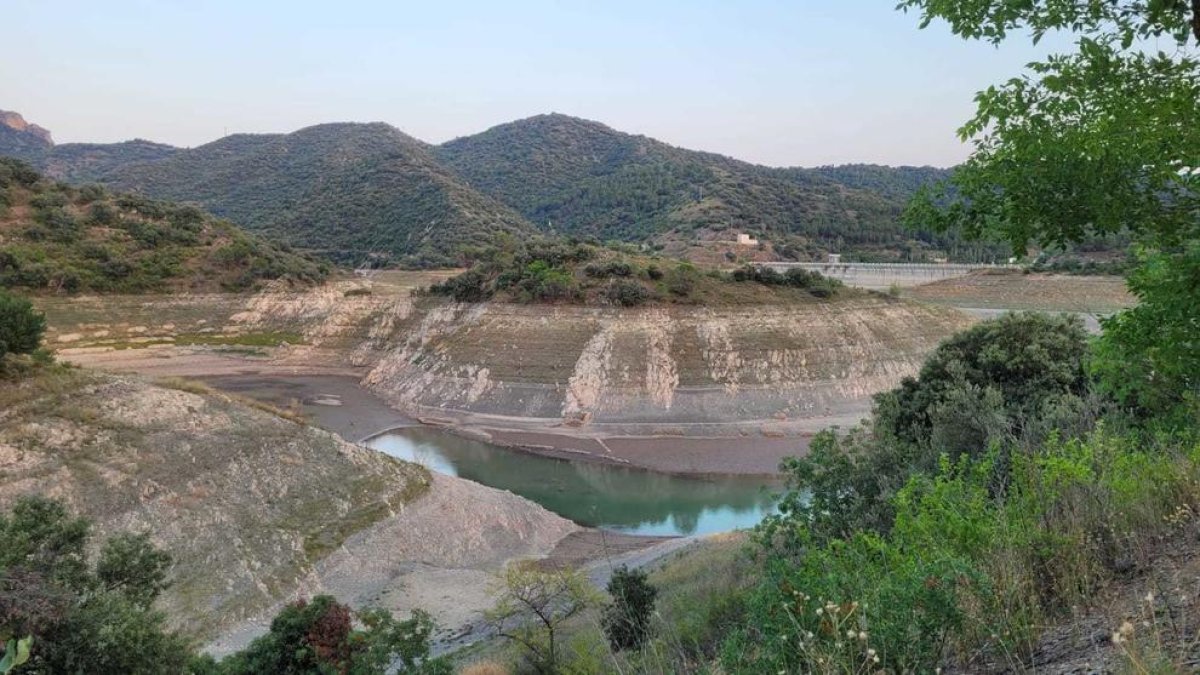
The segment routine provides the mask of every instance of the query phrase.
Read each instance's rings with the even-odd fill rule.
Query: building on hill
[[[736,236],[736,242],[738,245],[749,246],[756,246],[759,242],[755,238],[748,234],[744,233],[738,233]]]

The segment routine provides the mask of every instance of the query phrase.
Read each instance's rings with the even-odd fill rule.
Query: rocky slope
[[[179,344],[178,334],[213,336],[208,342],[248,348],[262,335],[291,335],[284,347],[263,347],[254,360],[204,361],[205,370],[284,368],[301,373],[316,367],[361,375],[364,383],[403,409],[430,416],[479,415],[534,419],[544,426],[571,427],[573,433],[600,432],[605,424],[645,424],[704,436],[728,423],[769,424],[773,427],[859,415],[868,408],[871,395],[914,373],[925,355],[942,339],[972,322],[954,309],[922,305],[867,293],[774,306],[667,306],[626,309],[562,305],[462,304],[417,294],[396,275],[370,280],[344,280],[301,292],[278,287],[204,312],[185,298],[164,298],[120,310],[125,322],[101,323],[108,314],[90,299],[42,302],[54,331],[51,340],[65,358],[112,367],[157,370],[212,356],[214,347]]]
[[[870,297],[853,300],[778,307],[664,308],[636,310],[508,305],[439,305],[420,308],[414,327],[386,348],[364,381],[402,407],[557,420],[570,424],[605,423],[713,424],[753,420],[783,421],[864,411],[871,395],[914,373],[926,353],[945,337],[970,322],[957,312]]]
[[[348,443],[331,434],[191,384],[155,385],[136,378],[107,376],[84,371],[56,370],[17,382],[5,382],[0,392],[0,509],[22,494],[39,494],[62,499],[75,511],[90,518],[101,532],[150,531],[155,542],[174,555],[173,585],[160,601],[175,625],[194,636],[211,639],[233,626],[259,625],[277,604],[299,594],[334,591],[345,601],[403,609],[427,592],[421,579],[456,576],[476,580],[511,557],[545,554],[577,527],[523,499],[457,479],[431,476],[424,469]],[[464,609],[483,610],[478,598],[473,605],[454,602],[426,607],[444,621],[453,621]],[[398,591],[406,585],[423,590],[410,596]]]

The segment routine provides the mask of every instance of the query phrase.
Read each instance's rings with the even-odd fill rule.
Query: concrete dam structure
[[[762,267],[773,269],[781,273],[796,268],[817,272],[827,277],[838,279],[848,285],[871,289],[886,289],[894,285],[900,287],[915,286],[951,278],[962,277],[981,270],[1000,270],[1019,269],[1014,265],[963,264],[939,263],[859,263],[853,262],[795,263],[760,263]]]

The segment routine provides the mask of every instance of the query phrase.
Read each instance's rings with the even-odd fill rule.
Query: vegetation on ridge
[[[732,238],[731,232],[749,232],[773,243],[776,252],[787,258],[808,261],[833,250],[868,259],[917,259],[942,251],[960,259],[992,259],[1000,253],[998,248],[965,243],[956,234],[938,235],[928,231],[906,232],[898,221],[904,201],[924,180],[945,176],[945,171],[932,169],[914,170],[875,167],[874,185],[843,183],[839,173],[805,169],[772,169],[718,155],[679,148],[645,137],[622,133],[598,123],[553,113],[519,120],[443,144],[436,149],[437,156],[478,189],[512,206],[545,232],[630,242],[690,241],[702,237]],[[887,192],[875,190],[886,184]]]
[[[533,234],[533,227],[508,207],[473,190],[435,160],[426,145],[385,124],[322,124],[287,134],[240,134],[176,153],[165,160],[119,167],[102,178],[106,184],[161,198],[197,202],[215,214],[230,219],[249,230],[352,267],[398,264],[410,267],[450,267],[463,263],[458,253],[467,246],[486,243],[502,232],[523,235]]]
[[[87,291],[133,293],[170,290],[245,290],[271,279],[284,279],[304,284],[319,282],[329,273],[328,265],[288,251],[247,234],[228,222],[217,220],[194,207],[176,205],[129,195],[114,195],[97,186],[77,188],[45,179],[21,161],[0,157],[0,286],[70,293]]]
[[[793,269],[784,274],[748,265],[732,272],[704,271],[689,263],[642,255],[631,249],[555,239],[535,239],[524,242],[509,241],[506,245],[477,253],[480,261],[462,274],[430,287],[431,294],[448,296],[460,302],[478,302],[492,299],[523,303],[556,303],[606,305],[628,307],[659,303],[719,305],[784,303],[831,297],[844,290],[840,281],[800,269]]]

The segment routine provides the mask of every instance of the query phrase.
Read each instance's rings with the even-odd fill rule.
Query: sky
[[[0,41],[7,56],[0,60],[0,106],[52,131],[56,142],[113,142],[138,137],[191,148],[235,132],[287,132],[313,124],[338,121],[385,121],[422,140],[438,143],[530,115],[557,112],[599,121],[619,130],[772,166],[809,166],[855,162],[950,166],[970,154],[955,132],[974,110],[974,92],[1018,74],[1025,63],[1045,55],[1052,40],[1035,49],[1022,41],[1000,47],[958,39],[940,22],[918,31],[919,17],[894,10],[895,0],[504,0],[322,0],[0,0]]]

